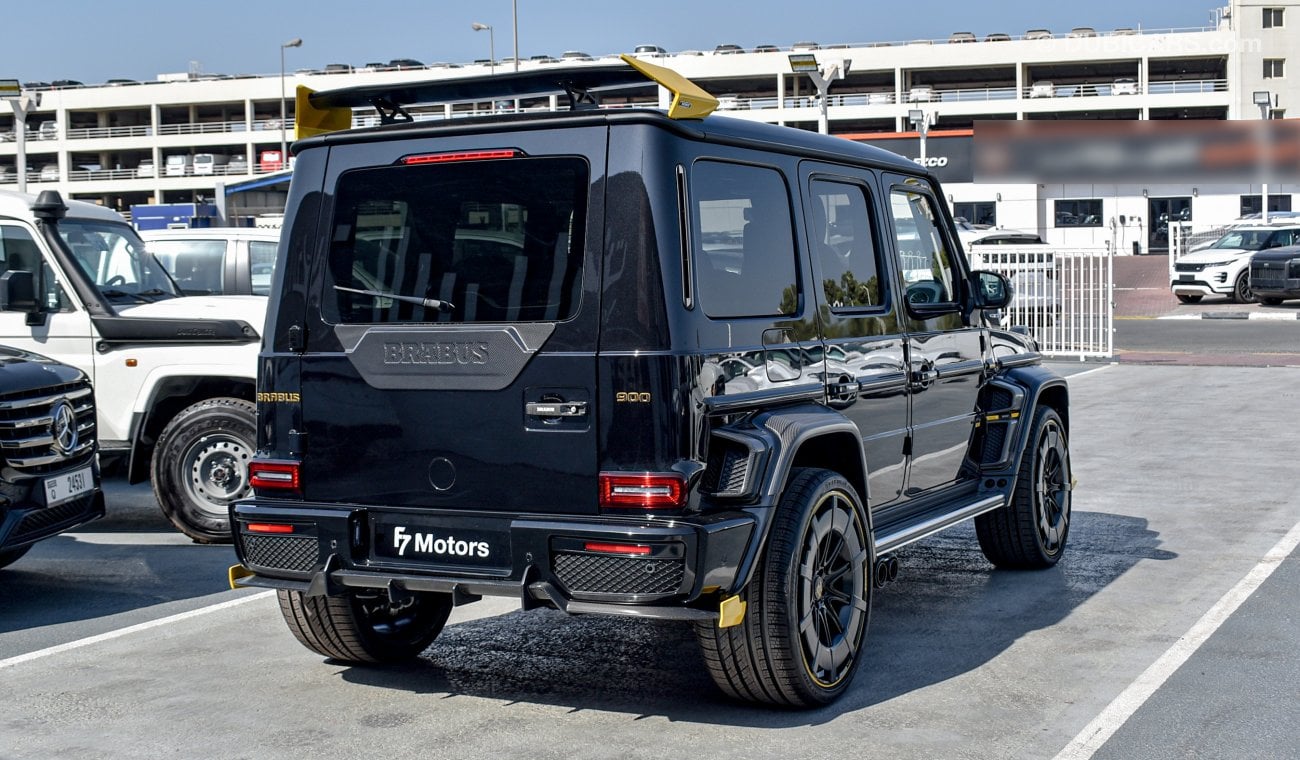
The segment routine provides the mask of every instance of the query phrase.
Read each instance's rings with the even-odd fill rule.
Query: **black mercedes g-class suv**
[[[81,371],[48,358],[0,345],[0,569],[23,557],[34,544],[106,514],[96,459],[97,446],[94,398],[89,380]],[[11,278],[8,273],[0,279],[0,301],[30,292],[30,279]],[[5,252],[5,238],[0,234],[0,254]]]
[[[339,661],[373,662],[415,657],[437,637],[452,607],[491,593],[566,612],[693,620],[711,676],[732,697],[795,707],[828,703],[845,690],[861,659],[873,588],[896,575],[898,548],[965,520],[975,518],[982,551],[999,567],[1043,568],[1055,564],[1065,548],[1070,512],[1067,387],[1043,366],[1031,338],[992,327],[1012,294],[1004,276],[969,271],[937,181],[911,161],[839,138],[708,115],[713,99],[674,73],[627,57],[628,67],[594,67],[419,85],[298,94],[299,123],[347,126],[354,107],[374,106],[391,123],[300,140],[258,376],[258,452],[249,469],[256,496],[231,506],[238,556],[231,584],[277,588],[284,618],[304,646]],[[561,89],[577,107],[570,110],[433,121],[413,118],[412,102],[524,98]],[[583,108],[603,87],[643,81],[633,67],[672,90],[670,108]]]

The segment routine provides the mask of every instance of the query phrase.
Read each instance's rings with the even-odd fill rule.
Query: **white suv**
[[[1249,288],[1249,260],[1256,251],[1300,243],[1300,225],[1293,222],[1285,225],[1243,225],[1231,229],[1209,246],[1192,252],[1177,260],[1171,286],[1172,293],[1183,303],[1197,303],[1206,295],[1221,295],[1239,303],[1249,303],[1255,300]]]

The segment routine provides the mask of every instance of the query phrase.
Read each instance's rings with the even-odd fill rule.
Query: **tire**
[[[1256,299],[1249,287],[1248,271],[1244,271],[1236,278],[1230,298],[1233,302],[1245,304],[1250,303],[1254,303]]]
[[[163,512],[178,529],[199,543],[231,542],[228,504],[249,494],[247,466],[255,451],[255,407],[251,402],[234,398],[215,398],[199,402],[181,411],[164,428],[153,453],[151,475],[154,493]]]
[[[847,689],[857,669],[869,619],[874,551],[865,511],[852,485],[837,473],[819,469],[795,469],[783,495],[753,579],[741,595],[748,608],[740,625],[720,629],[714,623],[697,623],[696,632],[709,673],[722,691],[734,699],[794,707],[811,707],[831,703]]]
[[[1200,295],[1196,295],[1176,294],[1177,299],[1184,304],[1195,304],[1200,302],[1204,296]]]
[[[326,657],[351,663],[390,663],[413,659],[426,649],[442,631],[453,605],[449,594],[414,593],[406,604],[391,605],[386,591],[359,591],[336,597],[319,596],[307,597],[297,591],[278,590],[277,594],[282,615],[292,633],[305,647]]]
[[[27,554],[33,545],[29,545],[20,548],[0,551],[0,569],[4,568],[12,564]]]
[[[1071,514],[1071,474],[1068,445],[1062,420],[1053,408],[1041,406],[1034,416],[1032,429],[1022,456],[1015,489],[1008,505],[975,518],[976,530],[981,549],[988,560],[1000,568],[1017,569],[1042,569],[1055,565],[1062,555],[1066,545]]]
[[[1271,306],[1277,306],[1282,304],[1284,299],[1276,297],[1259,297],[1259,302],[1264,305]]]

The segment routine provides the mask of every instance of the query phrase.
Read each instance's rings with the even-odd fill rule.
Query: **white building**
[[[884,145],[915,157],[919,145],[908,114],[918,109],[934,121],[927,136],[929,163],[945,182],[955,212],[976,221],[1037,231],[1053,243],[1097,245],[1108,243],[1120,250],[1162,248],[1162,217],[1211,224],[1259,210],[1261,186],[1247,182],[1198,181],[1127,183],[975,183],[969,165],[971,130],[981,120],[1251,120],[1300,114],[1300,0],[1231,0],[1231,5],[1207,13],[1208,26],[1194,29],[1040,30],[980,36],[958,31],[936,40],[795,45],[793,50],[815,55],[820,65],[843,61],[848,75],[831,83],[825,112],[830,133]],[[124,211],[132,204],[187,202],[213,197],[215,186],[278,170],[282,127],[280,117],[282,84],[280,76],[210,78],[162,75],[157,82],[35,89],[41,101],[27,117],[26,143],[29,192],[54,187],[70,197],[94,200]],[[677,52],[661,60],[718,96],[729,115],[817,130],[821,107],[807,75],[792,73],[788,49],[759,52]],[[290,73],[283,84],[290,96],[299,83],[318,90],[361,84],[485,75],[491,70],[486,63],[396,70],[353,70],[332,64],[329,72]],[[0,112],[0,187],[17,183],[13,115]],[[1291,210],[1297,184],[1276,182],[1268,188],[1272,210]],[[419,113],[418,118],[455,118],[492,105],[464,103]],[[558,65],[549,59],[522,61],[523,68]],[[1267,92],[1265,112],[1254,100]]]

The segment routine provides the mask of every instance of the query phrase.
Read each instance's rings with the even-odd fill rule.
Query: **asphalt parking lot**
[[[452,624],[416,664],[395,668],[353,667],[325,661],[298,645],[279,618],[273,594],[223,590],[230,548],[191,545],[152,511],[147,488],[110,484],[110,519],[45,543],[0,576],[0,676],[8,706],[0,720],[0,758],[293,758],[322,757],[591,758],[618,757],[820,758],[838,756],[897,758],[1293,758],[1300,744],[1297,707],[1300,513],[1300,480],[1295,477],[1300,368],[1072,365],[1072,445],[1077,485],[1069,554],[1055,569],[1039,572],[997,572],[983,559],[969,527],[906,548],[899,580],[876,595],[864,667],[843,701],[819,711],[785,712],[727,703],[708,681],[689,630],[679,625],[565,616],[492,599],[457,609]]]

